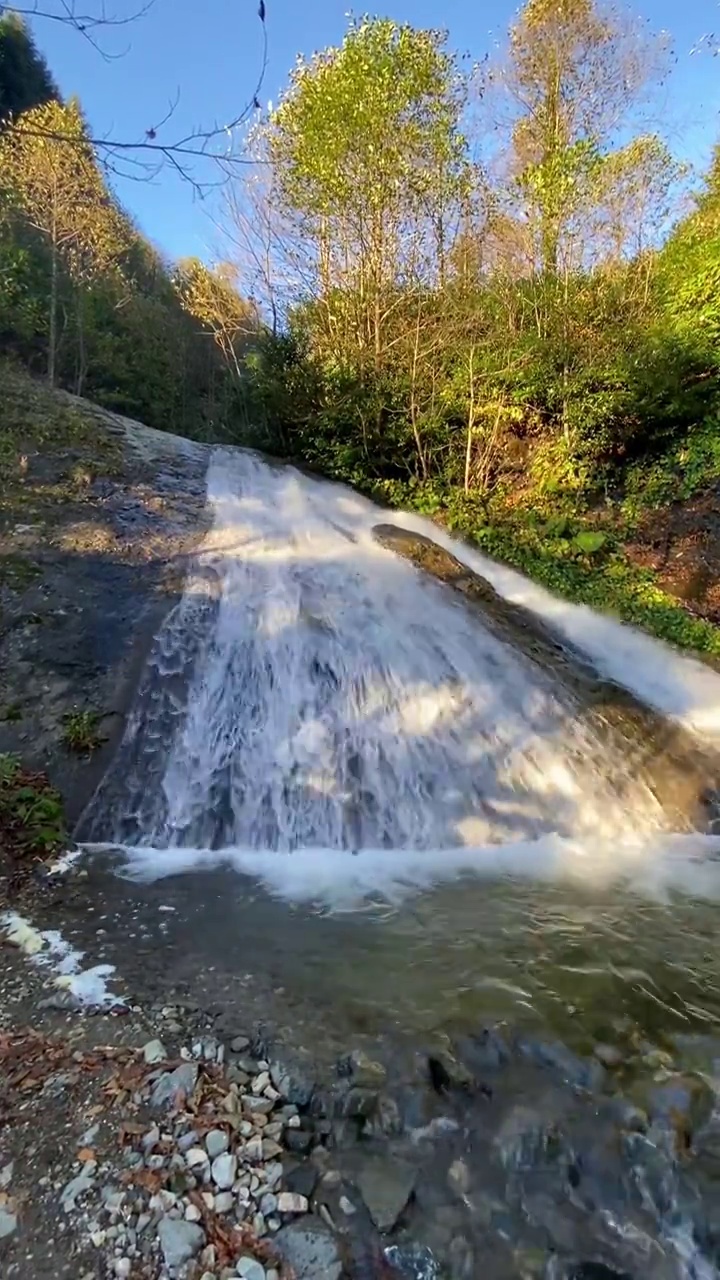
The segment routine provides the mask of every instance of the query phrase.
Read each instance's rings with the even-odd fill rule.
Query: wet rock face
[[[596,767],[609,770],[619,794],[640,782],[659,800],[670,830],[709,830],[720,820],[720,760],[715,753],[701,747],[686,731],[643,704],[635,696],[612,681],[601,678],[585,656],[530,610],[502,598],[489,583],[427,537],[386,523],[373,528],[374,537],[382,546],[404,557],[463,596],[470,607],[478,611],[484,627],[522,653],[554,681],[570,715],[589,726],[603,752],[602,761],[596,761]]]
[[[150,643],[162,619],[180,594],[186,557],[204,532],[205,474],[209,450],[165,433],[155,432],[79,401],[77,412],[91,421],[88,434],[93,444],[79,460],[74,449],[61,446],[51,435],[31,452],[23,476],[0,475],[0,752],[16,752],[29,767],[45,770],[64,798],[68,822],[72,828],[114,755]],[[64,735],[67,715],[79,709],[94,713],[100,747],[87,753],[68,750]]]

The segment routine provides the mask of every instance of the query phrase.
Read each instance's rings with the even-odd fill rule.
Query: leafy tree
[[[518,193],[525,207],[536,263],[546,274],[556,274],[562,259],[565,267],[578,265],[575,224],[592,200],[599,165],[649,84],[662,73],[664,41],[647,36],[640,26],[596,0],[528,0],[510,31],[508,63],[498,74],[515,110],[512,132],[513,165]]]
[[[12,11],[0,17],[0,124],[22,112],[53,100],[59,100],[60,95],[44,58],[40,55],[24,20]]]
[[[0,138],[0,175],[6,198],[20,210],[28,224],[46,240],[50,255],[50,285],[48,303],[48,381],[55,383],[58,337],[58,309],[61,267],[81,291],[95,275],[117,268],[125,243],[125,226],[103,180],[90,145],[85,142],[85,126],[77,101],[64,106],[52,101],[24,113],[22,120],[37,126],[37,133],[18,131],[13,122]],[[56,128],[74,137],[77,144],[69,148],[51,137]]]

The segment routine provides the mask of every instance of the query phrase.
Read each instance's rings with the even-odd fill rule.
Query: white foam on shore
[[[103,1007],[118,1006],[124,1002],[108,988],[107,981],[115,972],[115,965],[101,964],[87,968],[82,968],[83,952],[74,948],[57,930],[39,931],[23,916],[15,912],[10,912],[0,917],[0,922],[7,941],[24,953],[35,965],[52,971],[54,985],[71,993],[82,1006]]]

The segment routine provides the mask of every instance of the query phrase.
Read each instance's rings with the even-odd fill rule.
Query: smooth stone
[[[17,1217],[5,1209],[0,1206],[0,1239],[6,1238],[16,1230],[17,1226]]]
[[[217,1193],[214,1197],[214,1209],[216,1213],[221,1214],[229,1212],[232,1208],[234,1203],[234,1197],[232,1191],[223,1191]]]
[[[254,1115],[259,1114],[268,1115],[273,1109],[274,1104],[272,1100],[260,1095],[252,1094],[246,1094],[242,1100],[242,1105],[244,1110]]]
[[[276,1062],[270,1066],[270,1077],[275,1088],[288,1102],[300,1107],[308,1106],[314,1090],[314,1083],[293,1068],[285,1067],[282,1063]]]
[[[297,1280],[340,1280],[343,1267],[334,1233],[324,1224],[317,1220],[305,1219],[282,1228],[275,1236],[273,1244],[281,1258],[286,1262]]]
[[[237,1275],[243,1278],[243,1280],[266,1280],[266,1275],[264,1267],[256,1259],[246,1256],[239,1260],[236,1267]]]
[[[242,1053],[249,1048],[250,1044],[249,1038],[245,1036],[235,1036],[230,1044],[230,1048],[233,1053]]]
[[[189,1168],[201,1168],[209,1164],[209,1156],[207,1151],[201,1147],[194,1147],[187,1151],[185,1158],[186,1163]]]
[[[205,1233],[197,1224],[180,1219],[164,1216],[158,1226],[158,1234],[165,1264],[170,1268],[178,1268],[184,1265],[197,1255],[205,1243]]]
[[[307,1197],[297,1192],[289,1191],[281,1191],[277,1197],[277,1211],[281,1213],[294,1214],[302,1214],[308,1212],[309,1205]]]
[[[198,1222],[201,1220],[202,1216],[200,1209],[195,1204],[191,1203],[185,1208],[185,1220],[189,1222]]]
[[[146,1064],[156,1064],[165,1061],[168,1057],[165,1047],[159,1039],[153,1039],[145,1044],[142,1051],[144,1060]]]
[[[366,1161],[357,1180],[357,1184],[372,1218],[379,1230],[386,1231],[392,1230],[407,1204],[413,1192],[417,1174],[415,1167],[401,1161],[376,1157]]]
[[[259,1205],[261,1213],[267,1218],[276,1212],[278,1208],[278,1198],[273,1192],[267,1192],[261,1197]]]
[[[270,1073],[262,1070],[252,1082],[251,1088],[253,1093],[257,1095],[261,1095],[266,1087],[270,1084]]]
[[[222,1190],[230,1189],[234,1183],[237,1171],[237,1158],[232,1153],[226,1153],[220,1155],[213,1160],[211,1170],[213,1180],[216,1186]]]
[[[225,1131],[219,1129],[215,1129],[208,1132],[205,1139],[205,1145],[209,1158],[213,1160],[228,1150],[229,1144],[229,1138]]]

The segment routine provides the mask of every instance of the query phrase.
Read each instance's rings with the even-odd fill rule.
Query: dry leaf
[[[78,1151],[76,1159],[81,1163],[85,1163],[96,1160],[96,1153],[90,1147],[84,1147]]]

